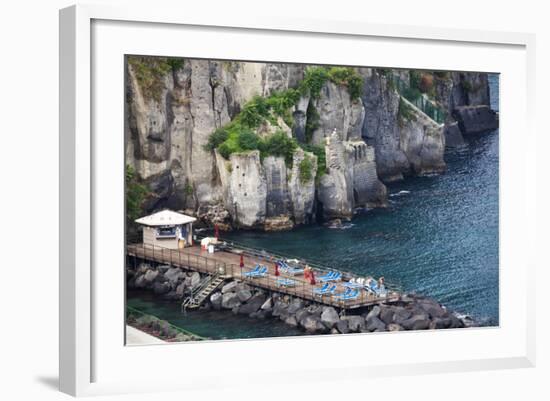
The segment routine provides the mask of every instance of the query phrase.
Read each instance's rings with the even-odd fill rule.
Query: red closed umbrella
[[[275,263],[275,273],[274,271],[275,276],[279,276],[280,274],[279,270],[279,266],[278,263]]]
[[[240,267],[243,268],[244,266],[244,257],[242,253],[240,256]]]
[[[314,272],[312,269],[309,274],[310,274],[310,283],[311,285],[315,285],[316,283],[315,279]]]
[[[215,237],[218,241],[219,237],[219,228],[218,224],[215,224],[215,228],[214,226],[215,232]]]

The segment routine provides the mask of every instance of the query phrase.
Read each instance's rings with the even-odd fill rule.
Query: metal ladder
[[[197,308],[225,281],[225,277],[218,274],[214,274],[216,275],[211,275],[206,278],[195,291],[192,292],[191,295],[184,300],[181,306],[184,313],[188,309],[193,309]]]

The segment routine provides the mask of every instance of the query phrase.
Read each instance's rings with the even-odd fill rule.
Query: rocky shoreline
[[[278,319],[292,327],[298,327],[308,334],[338,334],[392,331],[461,328],[475,326],[475,322],[470,317],[460,317],[433,299],[415,294],[403,294],[398,302],[385,303],[352,311],[339,311],[335,308],[284,294],[264,291],[237,280],[227,282],[204,302],[199,311],[212,309],[247,316],[258,319]],[[135,268],[127,268],[128,287],[153,291],[156,295],[166,299],[180,302],[195,289],[199,288],[202,278],[198,272],[186,272],[178,268],[162,265],[156,267],[143,263]]]

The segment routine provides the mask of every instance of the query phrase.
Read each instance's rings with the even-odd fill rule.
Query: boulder
[[[321,314],[323,310],[323,306],[317,304],[313,304],[307,307],[307,312],[312,315],[314,315],[320,317]]]
[[[164,275],[167,280],[171,282],[176,283],[186,275],[178,268],[170,268],[164,272]]]
[[[280,300],[277,300],[274,305],[272,313],[272,316],[277,317],[282,316],[280,315],[284,314],[288,315],[288,305]]]
[[[147,284],[151,284],[157,278],[159,274],[159,272],[155,270],[149,270],[145,273],[144,278],[144,279]]]
[[[157,270],[162,274],[164,274],[172,268],[168,265],[159,265],[158,267],[157,265]],[[179,270],[178,268],[177,270]]]
[[[387,327],[386,327],[388,331],[402,331],[403,329],[403,327],[396,323],[392,323],[388,324]]]
[[[223,294],[220,292],[216,292],[210,296],[210,302],[213,308],[217,310],[221,309],[222,300],[223,298]]]
[[[265,301],[265,296],[262,294],[257,294],[250,298],[246,304],[240,306],[239,310],[239,314],[242,314],[249,315],[252,313],[257,312]]]
[[[379,318],[375,316],[366,319],[366,329],[372,332],[375,331],[385,331],[386,327],[385,323]]]
[[[413,315],[413,316],[406,320],[401,323],[401,325],[404,329],[409,330],[421,330],[428,329],[430,325],[430,321],[427,315]]]
[[[386,307],[382,309],[379,316],[378,316],[381,321],[383,321],[386,325],[392,323],[393,321],[394,313],[393,309]]]
[[[430,323],[429,329],[445,329],[450,327],[452,323],[452,321],[450,317],[446,317],[444,318],[434,318]]]
[[[459,128],[463,134],[473,134],[491,130],[497,129],[499,125],[498,114],[487,105],[479,105],[475,106],[462,106],[458,107],[453,110],[453,117],[457,120]]]
[[[339,333],[344,334],[350,333],[349,332],[348,320],[339,320],[336,324],[336,329],[337,329]]]
[[[380,314],[381,310],[380,306],[376,305],[369,311],[365,318],[368,319],[372,317],[378,317]]]
[[[162,295],[168,293],[171,289],[170,284],[167,282],[162,282],[164,283],[159,282],[155,282],[153,285],[153,290],[156,295]]]
[[[135,281],[135,287],[138,288],[144,288],[146,287],[148,283],[145,279],[145,274],[141,274],[143,275],[138,276]]]
[[[240,301],[236,293],[230,292],[222,295],[222,298],[221,307],[225,309],[232,309],[239,306],[241,302]]]
[[[185,282],[181,282],[176,288],[176,293],[179,298],[182,298],[185,292],[186,287]]]
[[[185,280],[188,281],[188,285],[191,289],[192,291],[196,289],[200,284],[201,278],[200,274],[197,272],[193,272],[190,277],[189,277]]]
[[[241,302],[245,302],[249,300],[252,296],[252,292],[247,289],[243,289],[236,292],[236,293],[238,297]]]
[[[452,314],[450,314],[451,323],[450,328],[463,328],[465,327],[464,322],[454,315]]]
[[[393,322],[399,324],[408,319],[412,316],[412,312],[410,310],[406,309],[403,307],[397,307],[392,310],[394,311],[393,318]]]
[[[273,306],[273,303],[272,298],[269,298],[262,304],[261,309],[265,311],[266,310],[272,310]]]
[[[222,294],[225,294],[229,292],[235,291],[239,283],[236,281],[232,281],[223,286],[221,290]]]
[[[326,327],[330,329],[334,327],[340,320],[339,316],[336,310],[332,307],[324,307],[320,317],[322,322]]]
[[[321,323],[320,318],[314,315],[309,315],[303,319],[300,323],[305,330],[309,333],[314,333],[318,331],[320,324],[323,328],[325,326]]]
[[[139,274],[144,274],[149,270],[153,268],[148,264],[144,263],[141,263],[138,268],[137,271]]]
[[[304,301],[299,298],[294,298],[291,302],[288,308],[288,313],[291,314],[295,314],[296,312],[304,307]]]
[[[445,140],[445,146],[448,148],[460,147],[465,145],[465,142],[457,122],[455,122],[445,126],[444,130]]]
[[[297,321],[300,322],[307,316],[309,315],[307,308],[303,308],[303,309],[298,310],[295,314]]]
[[[297,327],[299,323],[298,322],[295,316],[296,315],[290,315],[283,321],[287,324],[294,327]]]
[[[365,319],[361,316],[351,315],[353,316],[347,316],[348,326],[350,331],[354,332],[358,332],[365,327]]]

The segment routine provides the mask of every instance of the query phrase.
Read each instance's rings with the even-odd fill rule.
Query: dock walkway
[[[290,295],[319,303],[344,309],[353,309],[365,307],[385,302],[394,302],[400,299],[399,292],[389,290],[385,296],[377,296],[363,288],[359,289],[359,297],[354,299],[342,300],[337,297],[328,295],[320,296],[315,293],[315,289],[320,288],[323,283],[312,284],[304,278],[303,274],[296,276],[286,275],[280,271],[279,277],[275,275],[275,263],[276,258],[266,254],[262,257],[234,249],[230,250],[219,250],[211,254],[205,251],[199,246],[193,246],[175,250],[147,244],[140,243],[127,245],[126,255],[148,261],[165,264],[184,269],[212,275],[220,275],[228,279],[238,279],[254,287]],[[247,277],[245,273],[252,270],[258,264],[266,266],[269,270],[265,276],[256,278]],[[294,281],[294,286],[280,286],[277,281],[282,278],[288,278]],[[344,288],[338,283],[333,283],[337,285],[337,294],[343,292]],[[315,269],[315,278],[327,272]],[[244,267],[240,267],[241,254],[243,255]],[[350,273],[345,273],[345,279],[351,279]]]

